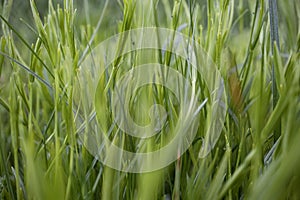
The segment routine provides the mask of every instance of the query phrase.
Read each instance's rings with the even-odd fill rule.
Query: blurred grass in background
[[[253,1],[247,0],[178,0],[174,1],[162,0],[139,1],[135,0],[113,1],[92,0],[76,1],[22,1],[2,0],[1,5],[0,78],[0,199],[209,199],[300,199],[300,158],[299,154],[300,134],[300,6],[296,0],[278,1],[280,50],[275,47],[273,57],[270,37],[270,27],[267,2],[262,0]],[[104,166],[88,152],[79,140],[73,103],[77,71],[81,61],[89,49],[110,36],[129,29],[146,26],[158,26],[176,30],[182,24],[188,25],[181,32],[195,39],[211,57],[219,69],[225,82],[228,99],[226,103],[228,108],[222,134],[212,152],[206,158],[198,158],[204,131],[200,128],[193,144],[181,158],[162,170],[144,174],[132,174],[117,171]],[[170,66],[177,70],[186,67],[186,63],[172,55],[166,55],[163,59],[163,63],[167,63],[170,56],[177,61]],[[279,96],[278,103],[273,110],[271,84],[275,79]],[[274,137],[274,131],[281,124],[279,138]],[[136,60],[124,56],[124,60],[135,64]],[[166,95],[158,96],[163,102],[167,102]],[[206,118],[206,112],[202,111],[199,117]],[[272,77],[272,64],[277,75]],[[197,84],[201,85],[201,76]]]

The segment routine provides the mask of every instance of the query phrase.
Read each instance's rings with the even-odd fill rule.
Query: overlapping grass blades
[[[116,4],[112,1],[105,1],[103,7],[99,7],[99,13],[85,13],[91,18],[79,25],[77,19],[83,16],[76,14],[75,3],[71,0],[64,0],[60,5],[53,5],[52,1],[48,1],[48,10],[42,19],[35,1],[30,0],[33,22],[35,41],[31,44],[10,18],[14,13],[12,0],[5,0],[1,6],[0,75],[0,199],[220,199],[298,199],[300,195],[298,189],[300,160],[299,156],[300,104],[300,27],[299,23],[300,11],[296,0],[285,2],[278,2],[278,14],[272,4],[277,1],[215,0],[200,1],[190,0],[151,0],[147,1],[125,0]],[[207,103],[197,116],[200,124],[192,144],[187,151],[172,164],[164,168],[153,172],[138,174],[121,172],[103,165],[84,146],[79,134],[92,128],[90,120],[105,118],[107,127],[104,129],[111,132],[110,139],[123,148],[134,151],[152,151],[160,147],[168,138],[163,133],[144,141],[128,136],[116,126],[109,110],[112,106],[107,93],[94,105],[96,109],[108,108],[107,114],[89,112],[90,107],[77,92],[79,68],[93,47],[97,45],[103,37],[135,28],[148,26],[165,27],[189,36],[191,40],[200,44],[217,66],[224,81],[227,99],[223,102],[227,112],[221,135],[212,151],[205,158],[199,156],[210,119],[210,91],[200,73],[192,73],[187,62],[170,52],[159,50],[149,50],[136,51],[118,57],[113,64],[113,71],[107,71],[108,75],[99,81],[97,85],[86,85],[87,91],[95,86],[101,91],[109,91],[127,70],[147,62],[154,62],[169,66],[183,74],[189,81],[196,77],[195,85],[199,90],[199,104],[207,97]],[[179,107],[172,93],[162,86],[151,86],[145,88],[129,101],[131,114],[141,123],[149,123],[149,118],[142,115],[141,104],[153,102],[162,105],[168,113],[165,133],[172,129],[177,121]],[[107,33],[103,23],[110,20],[115,20],[115,32]],[[122,46],[128,38],[124,37],[118,41],[118,55],[122,54]],[[170,36],[171,40],[165,43],[172,47],[176,42],[176,36]],[[113,19],[115,12],[120,12],[123,18]]]

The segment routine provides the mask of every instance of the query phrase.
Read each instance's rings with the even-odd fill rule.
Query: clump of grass
[[[282,199],[287,198],[296,199],[300,197],[298,189],[300,160],[298,154],[300,122],[300,57],[299,53],[300,45],[299,7],[295,0],[280,5],[276,16],[272,5],[275,1],[228,1],[207,0],[209,1],[179,0],[172,2],[165,0],[138,1],[134,0],[118,1],[117,7],[111,6],[115,2],[107,1],[99,7],[100,14],[89,11],[89,2],[85,1],[86,20],[81,20],[72,0],[64,0],[62,4],[54,5],[51,0],[47,2],[48,9],[41,20],[41,15],[34,0],[29,1],[34,24],[28,23],[28,30],[35,36],[32,44],[11,21],[13,0],[5,0],[1,8],[2,33],[0,43],[0,149],[0,197],[4,199],[206,199]],[[212,151],[205,158],[201,157],[201,145],[211,119],[209,113],[212,103],[210,99],[198,115],[200,124],[192,144],[184,154],[168,166],[157,171],[138,174],[119,171],[104,165],[87,150],[82,141],[81,132],[92,130],[91,116],[100,123],[105,119],[103,129],[111,131],[110,139],[124,149],[134,151],[149,152],[161,147],[169,138],[162,134],[171,131],[178,119],[180,107],[171,92],[161,86],[150,86],[139,91],[137,96],[129,101],[130,112],[139,123],[149,124],[149,118],[142,114],[142,105],[155,102],[163,106],[167,112],[167,123],[161,134],[144,141],[128,136],[116,126],[111,112],[113,108],[108,91],[117,85],[123,74],[134,67],[146,63],[160,63],[180,72],[189,80],[195,80],[195,87],[202,90],[197,97],[199,102],[212,95],[200,74],[190,72],[188,63],[170,52],[140,50],[120,56],[112,64],[114,68],[94,86],[87,80],[86,93],[97,87],[101,100],[92,105],[85,102],[84,94],[77,94],[79,68],[94,47],[106,36],[136,28],[149,26],[164,27],[183,33],[198,43],[217,66],[225,83],[226,97],[223,103],[226,110],[226,117],[222,127],[221,135]],[[103,24],[107,24],[117,11],[121,17],[114,20],[115,28],[107,30]],[[124,37],[118,41],[117,55],[122,54],[124,44],[128,38]],[[170,46],[176,45],[176,38],[171,36]],[[105,113],[97,113],[98,109],[109,108]],[[92,115],[95,108],[97,115]],[[85,12],[78,7],[80,13]],[[97,23],[92,22],[98,17]],[[99,63],[104,66],[104,60]]]

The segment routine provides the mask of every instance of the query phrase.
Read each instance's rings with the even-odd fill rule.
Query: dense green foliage
[[[0,83],[0,199],[300,199],[300,193],[300,60],[300,5],[296,0],[278,1],[278,25],[270,22],[268,1],[259,0],[159,0],[87,1],[23,1],[1,0]],[[212,120],[207,113],[210,103],[199,113],[201,122],[194,141],[187,151],[176,161],[163,169],[153,172],[136,174],[117,171],[104,165],[91,155],[79,138],[78,115],[88,116],[92,113],[77,112],[78,94],[76,93],[78,69],[91,49],[109,36],[128,30],[141,27],[162,27],[177,30],[185,24],[180,32],[194,39],[213,60],[225,81],[226,99],[226,116],[221,135],[215,147],[205,158],[199,157],[200,149],[206,126]],[[154,93],[139,93],[142,100],[152,98],[165,107],[169,114],[168,119],[170,130],[178,113],[178,107],[172,99],[171,93],[158,86]],[[140,58],[146,53],[141,51],[117,59],[113,64],[120,68],[119,73],[128,69],[128,62],[133,66],[143,63]],[[169,52],[160,57],[160,62],[184,73],[187,63]],[[121,131],[115,127],[113,131],[113,140],[126,149],[135,149],[139,141],[129,142],[130,138],[122,136]],[[159,147],[158,142],[164,138],[162,133],[148,141],[146,150],[152,150]],[[130,109],[137,120],[141,120],[139,103],[131,102]],[[100,81],[98,87],[105,88],[117,81],[121,74],[115,73],[109,82]],[[279,45],[273,44],[276,39],[269,32],[279,29]],[[103,97],[96,107],[106,106],[110,108],[109,102]],[[204,89],[199,96],[199,101],[210,95],[209,90]],[[205,87],[200,74],[195,84],[198,88]],[[145,58],[149,62],[157,62],[156,58],[149,56]],[[113,119],[109,115],[108,126],[111,126]],[[98,119],[108,114],[97,113]],[[139,123],[148,123],[147,118]],[[87,84],[87,88],[96,87]]]

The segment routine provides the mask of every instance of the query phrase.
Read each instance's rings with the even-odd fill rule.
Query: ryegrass
[[[1,148],[0,171],[0,199],[7,199],[277,199],[298,199],[300,195],[298,190],[300,161],[299,155],[300,105],[300,23],[300,8],[296,0],[286,2],[280,1],[277,15],[274,6],[265,1],[227,0],[177,0],[173,2],[166,0],[155,0],[143,1],[131,0],[103,2],[95,9],[99,1],[84,1],[83,7],[79,2],[65,0],[60,4],[55,4],[50,0],[47,11],[40,13],[35,1],[29,0],[32,16],[22,20],[28,22],[27,27],[20,30],[12,18],[16,11],[12,0],[5,0],[1,6],[2,33],[0,43],[0,144]],[[126,135],[123,130],[114,123],[113,105],[109,93],[118,86],[123,74],[137,66],[149,63],[158,63],[176,70],[193,84],[197,104],[206,101],[203,108],[194,119],[187,113],[186,118],[200,122],[194,139],[186,152],[170,165],[156,171],[139,174],[119,171],[104,165],[84,147],[85,138],[81,134],[96,130],[94,126],[96,122],[114,144],[134,152],[149,152],[163,147],[174,135],[180,115],[180,105],[171,91],[158,85],[150,85],[138,91],[135,97],[126,97],[130,114],[140,124],[148,124],[151,120],[145,112],[154,103],[160,104],[166,111],[166,124],[158,135],[145,140]],[[136,28],[153,26],[167,28],[181,32],[199,44],[216,65],[224,81],[226,96],[222,103],[227,110],[221,134],[215,146],[206,157],[200,149],[212,123],[213,93],[207,81],[215,80],[209,72],[206,78],[199,73],[195,73],[186,61],[170,52],[161,50],[138,50],[122,55],[128,37],[120,37],[116,46],[117,57],[106,72],[94,86],[92,80],[87,80],[85,85],[79,82],[80,67],[96,45],[109,36]],[[99,99],[92,106],[86,97],[94,91]],[[179,40],[172,34],[166,43],[171,49]],[[101,66],[106,64],[104,60],[95,57]],[[168,79],[168,71],[161,71],[164,78]],[[105,28],[106,24],[113,24],[113,28]],[[198,65],[203,64],[199,58]]]

